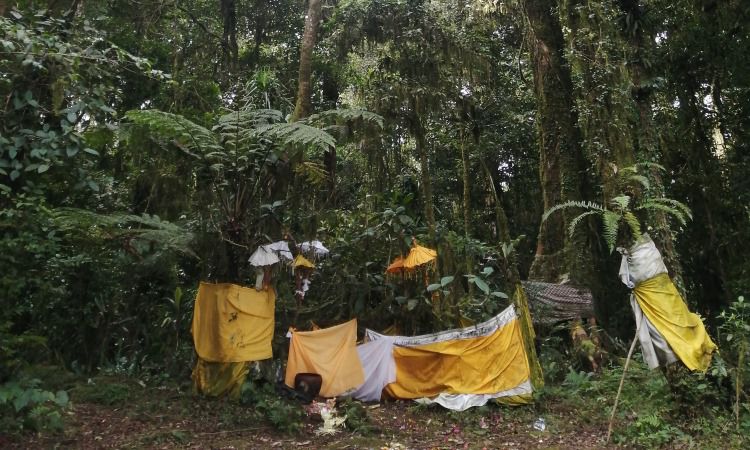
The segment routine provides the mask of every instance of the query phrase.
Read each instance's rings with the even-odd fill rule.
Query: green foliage
[[[252,381],[247,381],[242,387],[240,401],[242,404],[252,406],[255,410],[256,416],[260,419],[266,420],[278,430],[284,433],[293,434],[301,430],[303,423],[304,413],[300,403],[288,400],[279,396],[271,383],[263,383],[259,385]]]
[[[92,162],[99,154],[87,144],[83,134],[86,130],[104,126],[115,117],[114,103],[118,95],[116,85],[120,72],[126,69],[147,72],[152,75],[162,75],[151,69],[148,61],[134,56],[108,41],[106,35],[87,21],[83,23],[50,16],[43,11],[25,14],[13,10],[9,17],[0,17],[0,47],[4,56],[0,61],[0,72],[4,73],[0,86],[0,96],[8,101],[0,112],[0,184],[2,190],[17,190],[23,187],[39,187],[39,183],[50,179],[48,172],[59,177],[69,170],[82,186],[86,184],[94,190],[98,190],[98,186],[82,169],[92,169]]]
[[[89,379],[89,383],[77,385],[70,393],[78,402],[94,403],[102,405],[121,407],[134,397],[133,387],[123,383],[115,382],[110,382],[105,379]]]
[[[691,438],[679,429],[663,419],[659,413],[652,413],[637,418],[635,422],[628,427],[622,434],[618,434],[616,438],[616,442],[629,444],[647,448],[660,448],[668,444],[676,442],[683,443],[689,443]]]
[[[20,381],[10,381],[0,385],[0,432],[9,433],[15,433],[27,430],[38,431],[61,431],[63,427],[62,414],[69,405],[69,398],[66,391],[59,391],[55,393],[39,388],[39,380],[32,379]]]
[[[598,216],[602,222],[601,233],[611,253],[620,240],[620,244],[630,247],[642,236],[642,223],[635,214],[639,212],[661,212],[676,218],[681,226],[686,226],[688,220],[692,218],[690,210],[687,206],[676,200],[667,198],[650,196],[648,178],[637,173],[638,168],[642,166],[648,168],[663,168],[659,165],[641,163],[623,169],[616,173],[619,187],[624,191],[632,194],[621,193],[611,198],[606,206],[590,201],[567,201],[553,206],[543,213],[542,221],[546,221],[553,213],[572,208],[588,210],[571,219],[568,225],[568,232],[571,237],[575,234],[576,228],[588,217]],[[645,192],[633,186],[633,182],[637,183]],[[623,231],[626,238],[622,238]]]
[[[373,433],[375,430],[368,415],[367,409],[362,403],[349,398],[344,398],[343,400],[337,401],[336,406],[339,411],[339,415],[346,417],[345,426],[351,431],[365,435]]]
[[[173,145],[191,156],[198,158],[208,158],[213,152],[222,150],[214,134],[209,130],[180,115],[156,110],[133,110],[126,113],[126,118],[135,123],[148,128],[152,136],[163,145]]]
[[[730,305],[728,309],[720,314],[719,318],[722,322],[719,328],[721,340],[720,347],[724,358],[732,362],[732,371],[734,387],[733,398],[733,405],[736,423],[740,426],[740,417],[744,405],[746,417],[750,411],[747,411],[748,403],[742,403],[743,395],[746,399],[745,388],[750,371],[750,303],[745,302],[744,296],[739,296],[737,300]]]
[[[14,377],[20,370],[35,359],[32,355],[44,354],[46,349],[46,341],[43,337],[27,334],[19,334],[11,332],[12,323],[8,322],[0,322],[0,360],[4,362],[0,366],[0,382],[4,382]]]
[[[51,211],[51,218],[61,232],[67,233],[79,239],[86,239],[117,240],[122,242],[128,251],[139,257],[149,249],[153,250],[157,246],[161,251],[177,253],[198,258],[190,246],[194,238],[193,234],[176,224],[162,220],[157,216],[125,214],[120,213],[100,214],[80,209],[68,208],[59,208]],[[150,256],[157,259],[162,254],[158,252]]]

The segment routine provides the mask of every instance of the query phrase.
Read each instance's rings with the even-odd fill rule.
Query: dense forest
[[[277,427],[265,441],[234,441],[242,448],[269,448],[279,435],[305,443],[302,409],[257,382],[243,403],[192,396],[189,377],[197,360],[191,326],[200,281],[254,286],[259,275],[249,259],[257,247],[285,239],[296,255],[300,243],[320,240],[331,253],[314,261],[307,292],[299,295],[299,275],[279,265],[266,272],[276,293],[273,359],[256,366],[269,379],[284,368],[289,345],[287,330],[326,327],[357,318],[360,339],[365,328],[410,336],[467,326],[493,318],[511,304],[519,311],[532,374],[542,368],[533,404],[517,408],[489,405],[461,415],[430,410],[435,423],[458,423],[477,432],[464,448],[506,447],[491,418],[526,421],[546,416],[549,425],[515,432],[535,435],[521,446],[745,447],[750,429],[750,308],[746,300],[750,275],[750,3],[740,0],[26,0],[0,2],[0,446],[46,447],[55,442],[81,447],[215,446],[205,435],[250,426],[238,418]],[[699,315],[717,349],[705,370],[690,371],[679,362],[651,372],[632,349],[638,329],[628,287],[620,280],[621,254],[650,235],[686,308]],[[149,431],[148,440],[77,441],[100,408],[124,408],[153,400],[144,386],[176,393],[186,414],[216,422],[221,414],[236,416],[202,432],[164,427]],[[521,286],[530,281],[581,287],[591,293],[594,317],[555,323],[539,321]],[[406,441],[404,448],[438,448],[438,443],[408,440],[409,429],[366,419],[376,411],[347,402],[349,433],[376,437],[352,447],[391,448],[388,439]],[[411,276],[388,274],[386,267],[418,243],[438,252],[434,265]],[[540,435],[576,436],[575,426],[595,437],[541,443]],[[568,414],[584,421],[565,429]],[[460,448],[458,441],[443,441],[440,448]],[[397,403],[403,414],[422,415]],[[331,440],[309,445],[336,446]]]

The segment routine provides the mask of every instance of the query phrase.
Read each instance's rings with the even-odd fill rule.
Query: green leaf
[[[482,278],[476,277],[473,280],[476,286],[481,290],[487,295],[490,293],[490,289],[486,282],[481,279]]]
[[[40,164],[36,171],[39,173],[43,173],[49,170],[50,166],[47,164]]]
[[[407,310],[412,311],[418,304],[419,300],[417,299],[409,299],[407,302]]]
[[[603,225],[603,234],[606,242],[611,253],[614,249],[616,243],[619,226],[620,216],[619,214],[609,211],[604,211],[602,215]]]
[[[62,390],[61,390],[56,393],[54,400],[54,401],[58,406],[63,407],[67,406],[67,405],[69,401],[69,397],[66,391]]]
[[[431,284],[427,286],[427,292],[433,292],[441,288],[442,286],[441,284],[437,283],[433,284]]]
[[[440,285],[444,287],[445,286],[449,284],[454,280],[454,276],[447,276],[440,279]]]
[[[497,291],[493,291],[491,294],[492,296],[500,298],[507,299],[509,298],[509,296],[503,292]]]
[[[178,285],[175,289],[174,296],[174,301],[175,307],[178,311],[179,310],[183,293],[180,287]]]

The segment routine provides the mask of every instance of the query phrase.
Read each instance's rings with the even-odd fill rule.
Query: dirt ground
[[[558,449],[605,448],[606,423],[583,423],[576,412],[547,404],[543,413],[538,405],[511,407],[491,405],[462,412],[452,412],[436,406],[427,407],[403,401],[364,405],[372,431],[361,433],[344,430],[332,435],[319,435],[315,432],[321,425],[320,415],[306,415],[301,430],[293,434],[280,433],[251,409],[223,400],[204,399],[174,387],[147,388],[135,386],[139,393],[98,398],[95,403],[72,391],[73,404],[66,413],[66,427],[64,433],[20,436],[0,438],[0,448],[143,448],[166,449],[178,448],[199,449],[499,449],[526,449],[533,448]],[[544,431],[534,430],[533,423],[541,417],[546,426]]]

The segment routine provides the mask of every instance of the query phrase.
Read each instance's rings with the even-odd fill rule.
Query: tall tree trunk
[[[577,169],[574,163],[580,156],[580,136],[576,126],[577,118],[573,101],[571,75],[564,56],[564,40],[559,20],[555,13],[556,0],[528,0],[523,3],[525,13],[529,21],[534,86],[537,108],[540,159],[539,169],[543,196],[543,206],[545,210],[568,199],[578,198]],[[529,278],[555,282],[565,273],[570,273],[571,269],[566,252],[567,235],[565,215],[555,214],[540,225],[535,257],[529,273]]]
[[[436,221],[434,213],[433,194],[432,186],[429,168],[429,160],[424,128],[417,111],[413,111],[412,124],[412,130],[414,134],[416,146],[416,150],[419,159],[423,200],[425,219],[427,222],[430,239],[434,242],[436,230]]]
[[[238,63],[238,58],[237,29],[236,0],[221,0],[220,6],[223,23],[222,46],[225,61],[228,67],[232,70],[236,70]]]
[[[622,30],[623,38],[629,45],[630,61],[628,68],[632,86],[631,94],[637,110],[637,115],[633,136],[635,152],[641,155],[642,159],[652,160],[661,158],[658,146],[658,140],[653,122],[653,114],[651,104],[651,89],[644,85],[644,80],[648,79],[649,75],[644,64],[644,59],[648,50],[644,37],[643,17],[644,11],[640,4],[639,0],[619,0],[620,8],[628,20],[622,21],[625,25]],[[682,295],[686,295],[683,278],[683,270],[675,244],[675,237],[666,214],[662,211],[656,211],[653,215],[653,222],[655,226],[654,238],[662,252],[667,266],[671,271],[671,275]],[[657,195],[664,196],[664,188],[661,173],[655,168],[651,173],[652,183],[652,189]]]
[[[312,110],[311,93],[312,56],[316,41],[321,19],[321,0],[309,0],[308,9],[303,36],[301,44],[299,66],[298,88],[296,104],[292,117],[293,122],[310,115]]]
[[[462,195],[463,207],[464,234],[467,244],[471,236],[471,211],[470,192],[469,163],[468,153],[466,149],[466,140],[463,132],[460,132],[460,145],[462,164],[463,196]],[[473,273],[473,259],[471,254],[465,250],[465,273],[469,274]],[[469,282],[468,289],[469,296],[473,296],[474,288],[473,284]]]
[[[544,384],[543,375],[536,350],[535,340],[536,338],[527,297],[523,288],[517,266],[515,254],[512,250],[509,254],[502,253],[505,274],[509,284],[513,289],[512,300],[519,318],[521,333],[528,361],[532,386],[537,389],[541,388]],[[507,217],[495,186],[493,176],[483,159],[482,166],[488,179],[488,184],[494,203],[500,243],[510,243],[511,237]]]

